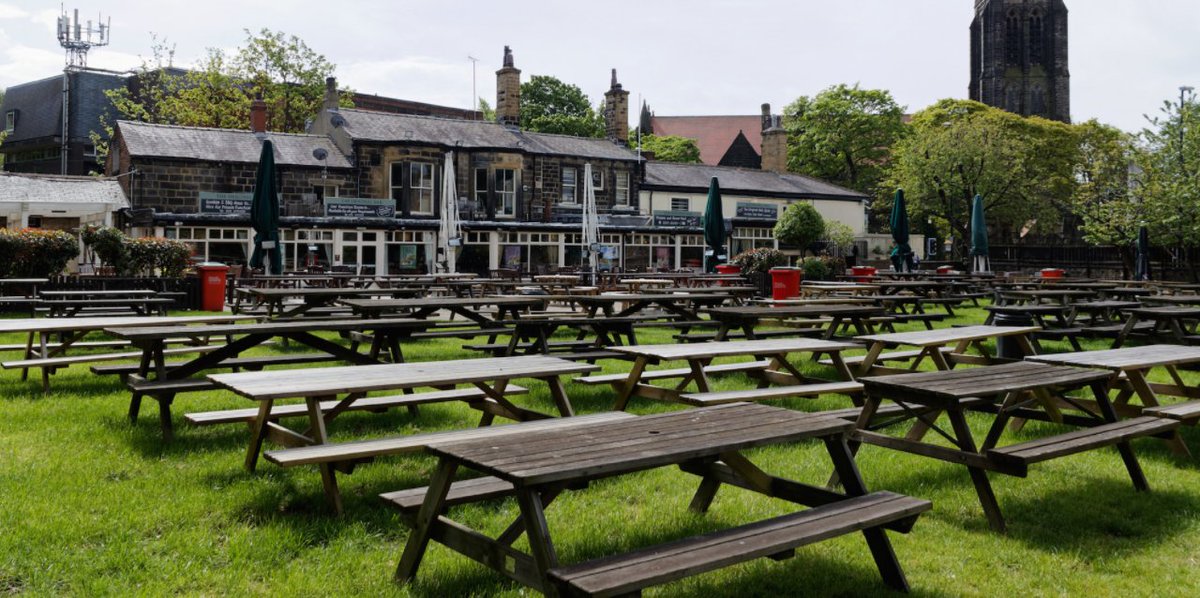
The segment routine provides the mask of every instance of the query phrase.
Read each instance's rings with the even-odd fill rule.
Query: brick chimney
[[[780,118],[771,114],[770,109],[770,104],[764,103],[762,107],[762,127],[761,166],[762,170],[780,173],[787,173],[787,132],[782,128]]]
[[[629,92],[624,90],[617,79],[616,69],[614,68],[611,73],[610,89],[605,93],[605,110],[604,115],[607,137],[611,140],[622,145],[626,144],[628,140],[628,114]]]
[[[515,126],[519,125],[520,95],[520,70],[514,67],[512,52],[509,46],[504,46],[503,67],[496,72],[497,78],[497,95],[495,111],[497,123]]]
[[[266,104],[262,97],[261,93],[258,93],[252,103],[250,109],[250,127],[252,132],[257,133],[265,133],[267,126],[267,119]]]

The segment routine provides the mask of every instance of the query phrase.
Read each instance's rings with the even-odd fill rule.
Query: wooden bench
[[[122,360],[140,358],[142,354],[138,352],[85,354],[44,358],[36,358],[12,361],[7,361],[0,363],[0,367],[7,369],[46,368],[55,368],[69,366],[75,364]],[[219,349],[220,345],[203,345],[163,350],[164,355],[170,355],[209,352]]]
[[[642,589],[763,557],[779,560],[793,556],[796,548],[841,535],[882,527],[908,532],[920,514],[932,508],[929,501],[886,492],[876,492],[754,523],[682,540],[649,547],[621,555],[602,558],[549,571],[548,576],[564,596],[614,596],[637,595]]]
[[[824,394],[834,394],[855,395],[863,393],[863,385],[857,382],[848,381],[844,382],[828,382],[798,385],[770,387],[744,390],[680,394],[680,401],[690,405],[701,406],[739,402],[802,397],[815,398]]]
[[[900,361],[910,361],[923,354],[923,350],[916,350],[897,351],[881,354],[874,360],[878,363]],[[849,366],[861,365],[865,361],[866,355],[846,357],[842,360]],[[943,355],[948,355],[953,354],[954,349],[950,347],[941,347],[939,349]],[[830,366],[834,365],[832,361],[828,359],[818,360],[818,364]]]
[[[1194,400],[1171,405],[1165,405],[1146,408],[1142,410],[1142,414],[1150,416],[1162,417],[1179,421],[1187,425],[1194,425],[1200,422],[1200,400]]]
[[[720,364],[706,366],[704,370],[707,375],[720,374],[755,372],[767,368],[770,364],[769,360]],[[653,370],[646,370],[640,377],[640,381],[647,381],[686,377],[692,373],[691,368],[675,368],[677,369]],[[615,382],[625,382],[629,376],[626,372],[621,374],[608,374],[575,378],[575,382],[591,385],[611,384]]]
[[[363,398],[355,401],[343,410],[350,411],[362,411],[383,412],[396,407],[415,407],[419,405],[465,400],[484,400],[488,395],[476,388],[466,388],[407,394]],[[258,415],[258,408],[237,409],[191,413],[185,414],[185,420],[196,426],[216,425],[234,423],[252,423]],[[307,406],[303,404],[273,406],[268,419],[274,421],[289,417],[308,417]],[[504,395],[515,395],[528,393],[528,389],[517,385],[510,385],[504,390]],[[340,401],[322,401],[319,406],[323,412],[334,410]]]
[[[218,368],[243,368],[253,370],[272,365],[301,365],[326,362],[334,359],[332,355],[319,353],[306,353],[264,356],[240,357],[222,361]],[[124,378],[139,372],[140,364],[114,364],[103,366],[94,366],[90,368],[93,374],[100,375],[117,375]],[[166,362],[167,372],[185,362]]]
[[[821,328],[793,328],[786,330],[767,330],[754,332],[754,338],[758,339],[803,336],[819,336],[825,333]],[[716,340],[717,333],[690,333],[673,335],[672,338],[683,342],[708,342]],[[723,340],[744,340],[747,336],[743,333],[730,331]]]
[[[1113,445],[1136,438],[1147,436],[1169,437],[1180,423],[1171,419],[1148,416],[1142,416],[1060,434],[1054,436],[989,450],[987,454],[988,458],[1003,466],[1005,473],[1022,477],[1027,475],[1029,465],[1059,457],[1075,454],[1097,448]]]

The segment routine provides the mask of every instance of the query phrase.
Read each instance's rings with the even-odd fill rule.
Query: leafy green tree
[[[1146,204],[1141,196],[1133,192],[1131,186],[1135,181],[1130,172],[1131,167],[1138,159],[1139,150],[1131,136],[1114,127],[1091,120],[1075,126],[1079,141],[1079,158],[1076,167],[1077,184],[1072,195],[1071,210],[1081,221],[1080,231],[1084,240],[1095,245],[1112,245],[1119,248],[1127,269],[1133,266],[1133,254],[1132,245],[1136,239],[1139,227],[1146,222]]]
[[[701,163],[700,151],[696,140],[687,137],[668,135],[661,136],[649,134],[641,136],[642,151],[647,152],[652,152],[655,161],[683,163]],[[635,134],[631,134],[628,142],[630,149],[636,149],[638,142]]]
[[[1200,104],[1193,95],[1181,104],[1166,100],[1158,117],[1148,117],[1149,125],[1140,135],[1145,151],[1139,158],[1138,168],[1141,172],[1139,192],[1146,204],[1147,216],[1153,234],[1164,241],[1188,248],[1200,247],[1200,122]]]
[[[494,122],[496,118],[495,110],[485,98],[479,98],[477,109],[481,114],[484,121],[490,122]]]
[[[785,108],[783,125],[788,132],[788,166],[790,170],[833,182],[875,196],[883,177],[890,149],[904,133],[903,108],[897,104],[888,91],[867,89],[841,84],[829,88],[812,97],[801,96]]]
[[[564,82],[552,76],[535,75],[521,85],[520,123],[521,129],[537,132],[601,138],[606,135],[602,114],[593,109],[587,96],[579,87]]]
[[[1050,230],[1069,206],[1075,187],[1075,166],[1079,147],[1075,130],[1069,125],[1035,117],[1025,118],[980,103],[964,100],[943,100],[913,116],[910,132],[894,148],[888,186],[905,188],[912,220],[930,219],[941,233],[953,238],[956,257],[965,256],[969,242],[970,213],[974,196],[982,194],[990,228],[1009,233],[1034,224],[1041,230]],[[881,202],[881,208],[890,210],[890,202]]]
[[[814,243],[822,238],[826,229],[825,221],[813,205],[807,202],[800,202],[789,205],[778,220],[774,229],[774,236],[781,244],[796,246],[806,250]]]

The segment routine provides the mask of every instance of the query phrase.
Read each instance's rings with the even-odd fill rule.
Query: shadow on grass
[[[1000,499],[1001,509],[1005,514],[1010,536],[1037,548],[1053,552],[1072,549],[1088,559],[1107,559],[1118,553],[1129,553],[1160,543],[1184,531],[1192,522],[1188,515],[1200,501],[1200,495],[1170,490],[1160,490],[1147,493],[1135,491],[1128,479],[1075,478],[1069,481],[1070,486],[1037,493],[1024,492]]]

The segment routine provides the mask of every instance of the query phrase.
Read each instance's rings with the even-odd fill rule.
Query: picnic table
[[[52,318],[0,319],[0,333],[27,333],[27,339],[23,346],[7,346],[3,348],[22,350],[21,360],[7,361],[2,364],[5,369],[21,369],[21,380],[27,380],[29,369],[41,368],[43,392],[49,392],[51,375],[58,369],[76,363],[108,361],[136,357],[136,353],[113,353],[67,356],[68,348],[127,347],[125,341],[84,341],[87,336],[107,329],[159,325],[220,324],[253,319],[246,316],[219,315],[215,316],[144,316]]]
[[[410,319],[349,319],[328,321],[298,321],[229,325],[216,325],[193,330],[171,325],[157,325],[138,327],[106,328],[105,332],[127,341],[141,350],[141,358],[135,373],[126,374],[126,381],[132,393],[129,411],[130,420],[136,422],[142,398],[147,395],[158,401],[160,421],[165,441],[174,436],[170,407],[178,393],[210,390],[214,387],[206,379],[192,377],[214,369],[235,368],[260,369],[269,365],[292,365],[336,361],[344,361],[356,364],[376,364],[381,362],[380,354],[386,352],[393,362],[403,362],[400,341],[428,328],[429,323]],[[187,361],[172,363],[166,361],[164,347],[169,339],[196,333],[226,336],[230,342],[212,351],[197,356]],[[285,355],[241,358],[240,354],[277,338],[284,339],[312,349],[316,353],[289,353]],[[357,351],[358,340],[347,347],[318,336],[317,332],[370,333],[371,346],[366,354]]]
[[[817,297],[837,295],[857,296],[877,293],[881,291],[878,285],[854,283],[842,284],[836,284],[813,282],[802,282],[800,289],[801,294],[806,297],[814,296]]]
[[[612,346],[609,350],[631,356],[634,361],[629,373],[585,377],[576,380],[583,384],[610,384],[618,395],[613,410],[624,410],[633,396],[700,406],[741,401],[801,397],[816,397],[822,394],[854,394],[862,390],[841,358],[841,351],[859,349],[857,345],[816,339],[794,338],[743,341],[629,346]],[[795,353],[827,354],[834,368],[837,380],[822,379],[801,373],[787,358]],[[744,391],[713,392],[710,386],[709,374],[743,373],[758,380],[758,388]],[[687,361],[687,368],[679,369],[649,370],[647,366],[679,361]],[[754,361],[712,365],[713,359],[752,356]],[[653,380],[672,380],[673,388],[654,386],[648,383]],[[766,388],[770,384],[782,385],[780,388]]]
[[[870,334],[875,330],[870,319],[885,316],[884,308],[876,306],[828,304],[824,305],[780,306],[767,307],[755,306],[745,306],[709,308],[702,311],[721,324],[714,339],[720,341],[727,338],[731,330],[740,329],[747,340],[757,338],[755,329],[763,320],[773,320],[827,318],[831,320],[823,334],[823,338],[828,339],[832,338],[843,324],[852,325],[859,334]]]
[[[554,351],[563,350],[570,352],[568,358],[593,360],[601,358],[622,356],[605,350],[610,347],[626,344],[635,346],[637,342],[634,325],[642,320],[638,318],[624,317],[606,317],[592,318],[555,316],[547,318],[521,318],[512,322],[513,329],[508,343],[499,345],[493,344],[466,347],[492,352],[496,356],[503,356],[523,354],[550,354]],[[554,342],[549,339],[561,328],[570,328],[578,331],[574,341]]]
[[[24,307],[32,318],[34,310],[38,302],[38,287],[48,282],[47,278],[0,278],[0,305],[11,305]]]
[[[542,307],[547,299],[543,296],[497,296],[472,298],[468,297],[438,297],[407,299],[350,299],[340,300],[339,304],[349,307],[358,313],[368,317],[379,317],[385,313],[403,312],[407,318],[425,319],[442,310],[459,315],[482,326],[493,325],[507,316],[514,320],[520,319],[521,312]],[[497,314],[494,319],[486,315],[478,309],[490,306],[496,308]]]
[[[882,362],[912,360],[911,369],[915,370],[923,359],[929,358],[938,370],[951,370],[955,364],[991,365],[1000,361],[997,357],[992,356],[984,345],[985,341],[1003,338],[1011,339],[1025,355],[1034,355],[1036,351],[1030,340],[1029,336],[1041,329],[1035,326],[992,326],[979,325],[926,331],[919,331],[859,336],[854,340],[869,342],[867,353],[863,357],[847,360],[848,364],[859,365],[859,375],[901,373],[906,370],[882,366]],[[912,346],[918,349],[909,351],[885,353],[886,349],[895,346]],[[979,355],[967,354],[969,348],[975,348]]]
[[[1119,391],[1112,404],[1119,415],[1131,417],[1149,414],[1172,418],[1190,425],[1200,423],[1200,388],[1186,383],[1178,371],[1180,367],[1200,364],[1200,348],[1174,345],[1148,345],[1107,350],[1031,356],[1026,360],[1049,364],[1106,369],[1114,373],[1108,386]],[[1169,441],[1173,451],[1182,456],[1190,453],[1180,437],[1176,436]],[[1170,378],[1170,382],[1151,382],[1148,375],[1157,370],[1165,372]],[[1183,398],[1189,400],[1169,405],[1162,405],[1159,400],[1163,396]],[[1141,405],[1130,404],[1135,398]]]
[[[1128,317],[1123,327],[1113,343],[1112,348],[1120,348],[1137,329],[1140,322],[1151,321],[1155,325],[1147,332],[1152,336],[1166,337],[1180,344],[1194,344],[1200,341],[1200,337],[1196,330],[1197,322],[1200,322],[1200,307],[1141,307],[1127,310]]]
[[[1006,290],[999,293],[1001,305],[1030,302],[1038,304],[1046,302],[1053,302],[1059,305],[1069,305],[1076,301],[1095,297],[1096,293],[1091,290],[1042,287],[1036,290]]]
[[[866,391],[866,402],[857,420],[851,448],[855,451],[861,442],[966,466],[990,525],[996,532],[1005,530],[1005,522],[987,476],[987,470],[1025,478],[1031,464],[1116,444],[1135,488],[1141,492],[1150,489],[1128,441],[1134,437],[1170,434],[1180,422],[1148,416],[1119,421],[1106,392],[1111,373],[1103,370],[1056,366],[1026,361],[994,366],[961,370],[859,378]],[[1000,447],[1000,442],[1009,421],[1014,418],[1032,419],[1078,426],[1077,430]],[[1076,403],[1063,393],[1082,388],[1090,388],[1098,413],[1077,405],[1083,415],[1065,414],[1058,409],[1059,402]],[[996,415],[984,440],[977,445],[965,416],[968,410]],[[914,419],[923,426],[904,437],[891,436],[876,430]],[[953,447],[921,441],[927,427],[952,443]],[[943,412],[952,428],[945,431],[936,424]],[[884,399],[893,402],[892,409],[880,409]],[[877,415],[886,416],[887,421],[872,423]]]
[[[142,316],[154,313],[165,316],[167,306],[174,303],[174,299],[158,296],[157,291],[142,289],[136,290],[85,290],[41,291],[39,305],[47,309],[49,317],[74,317],[80,314],[102,309],[105,315],[116,315],[127,311]]]
[[[288,447],[316,445],[327,443],[327,424],[360,401],[372,407],[406,405],[452,401],[462,401],[483,412],[480,426],[489,425],[495,416],[521,421],[544,419],[551,416],[514,405],[506,395],[506,388],[512,380],[533,379],[544,381],[548,385],[560,415],[564,417],[575,414],[559,376],[596,371],[598,366],[573,362],[549,356],[529,356],[320,368],[208,375],[212,383],[258,403],[257,414],[249,420],[252,431],[244,463],[246,470],[254,471],[264,442],[268,439]],[[309,429],[302,434],[276,423],[273,416],[276,400],[304,398]],[[340,512],[340,503],[332,464],[322,464],[321,471],[326,495]],[[439,391],[401,395],[397,397],[366,397],[367,393],[377,391],[411,391],[420,388],[433,388]],[[467,392],[446,391],[458,385],[473,385]]]
[[[653,307],[657,307],[681,320],[694,321],[699,319],[699,312],[701,308],[721,305],[730,299],[731,295],[723,293],[675,293],[665,294],[604,293],[599,295],[581,296],[571,296],[570,300],[576,303],[586,310],[589,317],[593,317],[602,312],[605,317],[627,317],[637,315]]]
[[[629,418],[558,430],[534,430],[511,436],[503,443],[487,440],[430,445],[427,451],[439,459],[428,488],[384,494],[383,500],[416,517],[397,568],[396,579],[405,583],[415,577],[430,540],[434,540],[522,584],[549,595],[636,595],[644,588],[765,556],[779,559],[790,555],[793,548],[843,534],[863,532],[885,584],[904,591],[908,586],[884,529],[908,532],[919,515],[931,507],[930,502],[887,492],[869,493],[843,440],[849,423],[821,415],[748,404],[732,405]],[[594,480],[674,465],[702,479],[688,509],[701,514],[710,508],[722,483],[812,508],[730,529],[568,566],[560,565],[544,511],[563,490],[583,487]],[[767,474],[740,452],[751,447],[798,442],[821,439],[835,468],[846,477],[845,494]],[[447,506],[515,496],[520,507],[519,517],[495,539],[448,518]],[[485,473],[487,477],[459,483],[453,479],[460,468]],[[517,549],[513,544],[522,534],[528,538],[528,553]],[[639,536],[637,528],[607,531]]]
[[[369,289],[339,288],[296,288],[292,289],[274,288],[254,288],[244,290],[255,302],[252,308],[266,305],[268,318],[293,318],[302,316],[314,309],[332,306],[337,301],[350,298],[418,296],[424,294],[424,290],[411,288]],[[287,308],[284,302],[290,298],[301,298],[301,303]]]
[[[672,280],[664,278],[622,278],[616,285],[620,287],[624,287],[634,294],[642,291],[642,287],[658,288],[669,287],[676,283]]]

